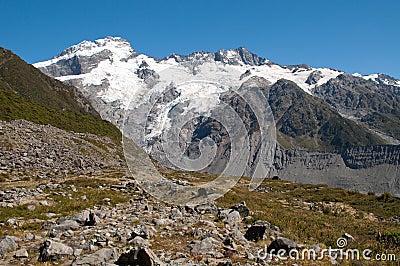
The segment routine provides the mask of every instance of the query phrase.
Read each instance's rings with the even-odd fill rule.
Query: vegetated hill
[[[11,121],[9,120],[24,119],[40,124],[50,124],[61,129],[79,132],[86,132],[108,137],[119,141],[121,138],[119,130],[109,122],[102,120],[100,116],[97,112],[75,87],[66,84],[47,76],[34,67],[28,64],[12,52],[0,47],[0,120]]]
[[[341,150],[348,147],[357,146],[363,146],[384,144],[386,142],[378,136],[362,126],[351,120],[344,118],[333,108],[321,99],[312,96],[306,93],[299,87],[294,82],[282,79],[275,83],[269,90],[269,102],[277,124],[278,140],[284,147],[289,148],[295,147],[313,150]]]

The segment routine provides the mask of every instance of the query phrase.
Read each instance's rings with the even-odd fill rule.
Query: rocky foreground
[[[380,195],[368,194],[335,189],[322,185],[304,185],[278,180],[267,180],[255,191],[248,191],[248,180],[244,178],[220,200],[194,207],[168,205],[147,194],[134,180],[134,176],[144,175],[146,168],[138,152],[136,160],[137,168],[133,175],[127,175],[121,147],[108,139],[90,134],[68,132],[49,126],[19,120],[10,122],[0,122],[0,265],[272,265],[289,264],[275,256],[270,260],[264,258],[265,251],[278,250],[314,250],[318,256],[322,248],[335,247],[337,238],[344,236],[352,246],[361,249],[369,248],[377,252],[399,252],[398,228],[400,221],[399,200],[388,193]],[[162,168],[166,177],[186,184],[207,182],[215,176],[202,173],[177,171]],[[317,261],[290,261],[304,265],[330,265],[344,262],[325,257]]]
[[[280,229],[265,221],[258,221],[252,225],[247,225],[246,220],[251,218],[252,211],[243,202],[229,208],[218,208],[213,204],[207,204],[194,207],[183,207],[169,206],[147,196],[134,182],[126,181],[118,185],[100,186],[98,190],[107,190],[125,194],[132,198],[128,201],[111,206],[111,198],[102,198],[103,205],[92,207],[71,215],[60,217],[55,213],[45,213],[46,219],[42,220],[38,219],[24,220],[10,217],[6,222],[5,236],[0,239],[0,253],[2,257],[0,262],[9,265],[34,265],[38,262],[55,262],[62,265],[199,265],[205,264],[214,265],[244,265],[263,265],[263,261],[257,258],[260,247],[255,241],[268,240],[271,244],[283,249],[300,248],[300,246],[289,239],[281,238]],[[0,192],[0,204],[9,208],[24,206],[26,212],[34,212],[36,206],[57,204],[50,195],[55,194],[71,198],[79,192],[80,188],[58,184],[50,183],[32,189],[11,189]],[[27,230],[19,230],[39,223],[42,225],[33,232]],[[12,232],[17,235],[6,235]],[[82,196],[81,201],[87,200]]]

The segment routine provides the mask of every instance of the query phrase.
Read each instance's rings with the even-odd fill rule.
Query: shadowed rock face
[[[217,51],[214,55],[215,57],[215,61],[220,61],[227,64],[237,65],[241,63],[245,63],[244,64],[256,66],[261,65],[267,62],[267,60],[256,55],[247,50],[246,48],[241,47],[234,50],[221,50]]]
[[[389,136],[396,139],[400,139],[400,112],[398,107],[400,104],[400,87],[391,85],[384,84],[382,80],[386,80],[383,75],[378,75],[378,83],[358,77],[347,74],[340,74],[337,78],[329,80],[328,82],[314,89],[314,95],[323,99],[340,113],[352,119],[360,122],[371,129],[383,132]],[[390,80],[386,81],[390,84]]]
[[[95,69],[101,61],[105,60],[110,58],[111,52],[108,50],[104,50],[92,56],[75,56],[71,58],[59,60],[61,61],[56,64],[54,64],[41,68],[41,71],[46,74],[54,77],[58,77],[72,75],[76,75],[88,73],[93,69]]]
[[[295,150],[287,150],[280,148],[277,149],[275,160],[275,167],[277,171],[277,175],[283,179],[301,183],[326,184],[330,186],[365,192],[371,191],[377,193],[389,192],[400,196],[400,177],[398,172],[400,147],[398,146],[382,145],[384,146],[373,146],[349,148],[340,153],[316,152],[311,152]]]

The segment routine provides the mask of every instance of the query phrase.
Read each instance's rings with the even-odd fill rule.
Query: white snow
[[[93,42],[89,41],[84,41],[67,49],[69,52],[63,55],[58,56],[46,61],[34,64],[36,68],[45,67],[58,62],[58,61],[67,59],[71,58],[75,56],[91,56],[96,54],[104,50],[109,50],[112,54],[113,60],[118,60],[126,58],[134,52],[129,43],[121,38],[119,37],[109,37],[97,40]]]
[[[128,108],[131,99],[140,98],[147,93],[148,89],[143,81],[137,77],[136,72],[142,61],[146,61],[150,68],[160,75],[160,83],[167,84],[180,84],[190,81],[199,80],[208,81],[224,85],[224,90],[220,86],[191,87],[192,85],[180,87],[182,93],[180,100],[192,99],[189,108],[210,108],[217,103],[212,99],[218,99],[218,95],[225,90],[230,86],[238,86],[251,77],[259,76],[264,78],[273,84],[280,79],[287,79],[293,81],[306,92],[310,94],[316,85],[320,85],[344,72],[323,68],[302,69],[293,73],[291,69],[282,67],[277,64],[256,66],[243,65],[231,65],[220,62],[207,61],[196,67],[198,73],[194,76],[190,69],[183,64],[176,62],[174,58],[166,59],[159,61],[142,53],[133,58],[134,51],[128,42],[118,37],[108,37],[93,42],[89,41],[84,41],[65,50],[64,54],[43,62],[35,63],[35,67],[45,67],[56,63],[61,60],[75,57],[92,56],[107,49],[111,54],[110,58],[100,62],[96,68],[92,69],[89,73],[78,75],[62,76],[57,79],[64,81],[76,79],[81,81],[82,89],[92,86],[99,86],[106,82],[110,85],[97,91],[97,95],[106,102],[120,101],[122,108]],[[309,85],[305,83],[309,75],[318,69],[322,74],[322,78],[315,85]],[[240,81],[240,77],[246,70],[250,70],[251,75]],[[238,54],[232,50],[226,50],[227,57],[233,57]]]
[[[379,81],[380,81],[387,85],[397,86],[400,87],[400,80],[392,80],[384,79],[379,77],[379,74],[377,74],[363,75],[359,73],[354,73],[353,76],[359,77],[364,79],[366,80],[370,80],[374,82],[379,83]]]

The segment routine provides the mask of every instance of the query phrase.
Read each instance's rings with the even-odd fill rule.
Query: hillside
[[[29,65],[16,55],[7,49],[0,48],[0,120],[9,121],[19,119],[23,119],[40,124],[49,124],[62,129],[69,131],[93,133],[102,136],[108,136],[116,141],[121,139],[119,130],[109,122],[103,121],[97,112],[75,87],[67,85],[59,81],[45,75],[34,67]]]
[[[294,148],[299,147],[304,149],[324,151],[335,150],[342,150],[349,147],[377,145],[380,144],[385,144],[385,141],[362,126],[351,120],[346,119],[324,101],[314,97],[306,93],[292,81],[280,80],[270,87],[269,94],[269,103],[275,118],[278,134],[278,141],[286,148]]]

